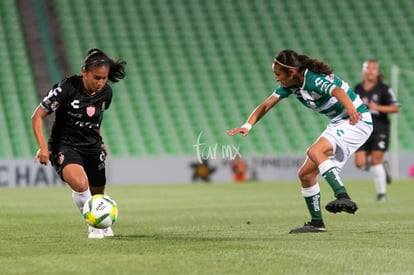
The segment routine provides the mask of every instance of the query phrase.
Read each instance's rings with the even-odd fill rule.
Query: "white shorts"
[[[325,130],[320,136],[325,138],[329,140],[333,147],[333,155],[331,159],[339,169],[342,169],[349,158],[358,148],[362,146],[369,137],[373,130],[373,126],[371,114],[368,112],[364,112],[366,113],[362,113],[362,118],[357,124],[353,125],[349,124],[349,119],[345,119],[338,121],[330,123]]]

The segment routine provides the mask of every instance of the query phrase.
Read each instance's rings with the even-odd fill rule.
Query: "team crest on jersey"
[[[51,105],[50,108],[53,110],[51,111],[56,111],[59,107],[60,105],[58,101],[54,101]]]
[[[64,154],[62,153],[60,153],[58,157],[57,163],[59,164],[57,165],[62,165],[64,161]]]
[[[91,117],[95,114],[95,106],[88,106],[86,109],[87,114],[90,118]]]

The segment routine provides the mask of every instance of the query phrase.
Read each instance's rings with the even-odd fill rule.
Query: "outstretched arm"
[[[256,107],[250,115],[245,124],[241,126],[228,131],[228,134],[232,136],[238,133],[242,133],[243,136],[247,136],[249,131],[255,123],[256,123],[274,106],[278,103],[279,99],[278,97],[273,94],[272,95],[268,97],[265,101]]]
[[[48,164],[49,158],[49,152],[48,147],[44,133],[43,122],[44,118],[49,114],[44,110],[39,105],[35,110],[32,116],[32,127],[34,135],[34,136],[39,147],[34,160],[36,162],[38,159],[41,164],[46,165]]]

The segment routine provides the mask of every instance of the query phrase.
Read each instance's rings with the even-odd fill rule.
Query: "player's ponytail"
[[[124,78],[125,78],[126,74],[125,69],[126,61],[120,60],[122,59],[117,59],[109,58],[104,52],[97,48],[91,48],[88,52],[85,58],[83,68],[88,71],[95,67],[101,66],[105,66],[109,67],[109,71],[108,78],[111,82],[117,82]]]
[[[110,59],[110,69],[108,77],[111,82],[117,82],[122,79],[126,77],[125,67],[127,63],[125,61],[118,59]]]
[[[296,52],[292,50],[283,50],[276,56],[274,60],[274,64],[279,64],[284,70],[295,69],[299,71],[304,71],[306,68],[313,72],[319,74],[324,74],[328,75],[333,73],[333,70],[326,64],[318,60],[309,58],[307,55],[301,55]]]
[[[322,74],[329,75],[333,73],[333,70],[325,63],[316,59],[312,59],[305,55],[299,55],[298,58],[300,60],[302,65],[301,65],[299,70],[303,70],[307,69],[317,74]]]

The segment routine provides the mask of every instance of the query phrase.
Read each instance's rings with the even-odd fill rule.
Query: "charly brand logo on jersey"
[[[71,106],[75,109],[79,109],[79,105],[80,101],[76,99],[71,102]]]
[[[95,114],[95,106],[88,106],[86,109],[87,114],[90,118],[91,117]]]

